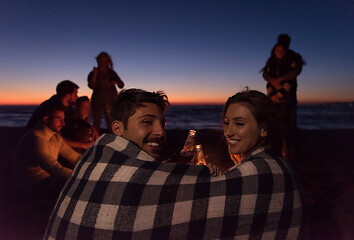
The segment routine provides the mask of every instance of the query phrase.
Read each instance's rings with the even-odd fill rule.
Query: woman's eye
[[[236,122],[236,125],[239,126],[244,126],[244,123],[242,122]]]

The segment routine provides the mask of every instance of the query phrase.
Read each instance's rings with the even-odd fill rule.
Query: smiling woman
[[[248,214],[253,215],[254,221],[251,225],[258,226],[253,228],[255,232],[260,223],[262,227],[270,225],[277,226],[281,226],[283,232],[287,232],[291,235],[284,236],[284,238],[302,238],[303,230],[305,229],[306,215],[303,208],[304,202],[300,188],[290,168],[281,157],[282,143],[282,131],[280,121],[273,103],[266,95],[257,91],[247,90],[238,93],[229,98],[225,104],[223,114],[223,122],[224,134],[228,143],[228,150],[233,160],[232,155],[243,155],[243,158],[227,171],[225,174],[228,178],[234,174],[239,174],[244,177],[241,189],[235,189],[235,191],[248,191],[242,196],[247,196],[247,203],[241,201],[240,206],[241,211],[247,209]],[[270,213],[278,212],[280,217],[274,217],[272,220],[259,218],[259,212]],[[277,235],[267,237],[273,239]],[[278,204],[272,204],[275,200]],[[290,225],[296,222],[295,226]],[[251,191],[255,195],[250,195]]]
[[[241,103],[232,103],[228,108],[224,118],[224,131],[228,141],[229,152],[233,154],[248,154],[257,148],[257,146],[261,145],[263,141],[262,139],[268,135],[264,128],[262,128],[258,125],[256,120],[248,107]]]
[[[224,131],[228,144],[230,154],[243,154],[247,155],[259,148],[264,148],[265,151],[271,154],[281,156],[282,151],[282,130],[280,120],[272,102],[265,94],[257,91],[247,91],[240,92],[229,98],[225,104],[223,112],[223,121]]]

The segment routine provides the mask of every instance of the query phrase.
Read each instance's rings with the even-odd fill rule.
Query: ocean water
[[[298,105],[298,129],[354,129],[354,103],[332,103],[330,104],[302,105]],[[171,105],[166,114],[167,124],[167,129],[222,129],[221,116],[223,105]],[[17,127],[21,127],[25,126],[36,106],[0,106],[0,126]],[[106,128],[105,124],[101,126]]]

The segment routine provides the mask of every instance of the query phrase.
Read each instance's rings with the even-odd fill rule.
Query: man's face
[[[135,113],[129,118],[127,126],[124,126],[122,122],[118,121],[114,121],[112,124],[112,128],[114,133],[128,140],[133,142],[139,146],[143,150],[151,156],[157,159],[162,149],[163,144],[165,141],[166,136],[165,127],[166,121],[163,113],[157,105],[153,103],[144,103],[144,106],[140,108],[137,108]]]
[[[77,99],[78,99],[78,88],[77,90],[76,88],[72,94],[70,94],[70,99],[69,97],[68,103],[71,105],[75,104]]]
[[[64,111],[60,110],[57,111],[56,111],[50,116],[45,116],[43,119],[44,122],[46,126],[55,132],[60,132],[60,131],[65,124],[65,115]]]

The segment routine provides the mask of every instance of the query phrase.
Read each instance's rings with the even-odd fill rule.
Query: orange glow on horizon
[[[187,93],[181,94],[167,94],[171,105],[222,105],[226,102],[228,94],[218,94],[206,94],[208,93],[200,94]],[[38,91],[39,92],[30,92],[13,94],[1,92],[0,96],[0,105],[38,105],[52,96],[52,94],[49,94]],[[335,97],[329,98],[325,96],[324,97],[320,96],[314,97],[298,96],[298,104],[319,104],[323,103],[344,102],[354,102],[354,98],[347,98],[343,97],[341,98]],[[82,91],[80,95],[79,91],[79,96],[87,95],[87,96],[91,97],[90,92],[86,92]]]
[[[0,97],[0,105],[38,105],[47,99],[48,99],[52,96],[50,95],[44,97],[41,95],[37,95],[36,97],[30,96],[26,94],[22,95],[6,94]]]

